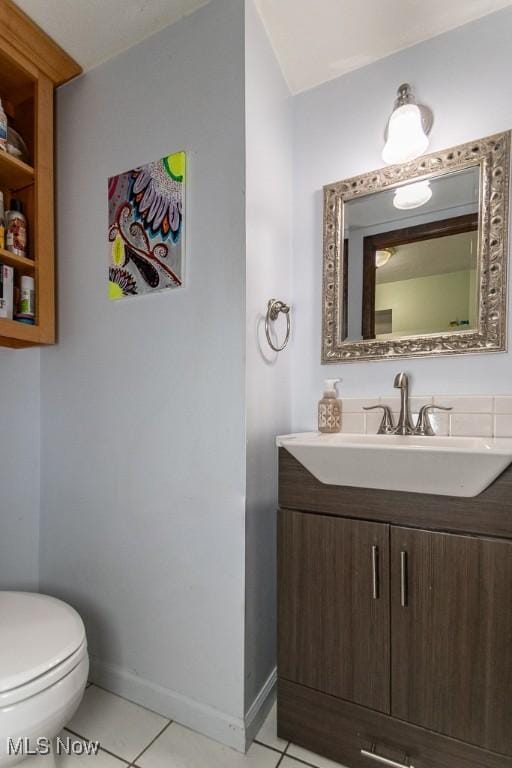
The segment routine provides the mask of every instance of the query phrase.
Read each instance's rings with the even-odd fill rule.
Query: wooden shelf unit
[[[81,73],[81,67],[10,0],[0,0],[0,96],[10,124],[23,137],[29,152],[29,162],[24,162],[0,150],[0,189],[4,194],[6,211],[12,198],[21,199],[28,224],[28,239],[27,258],[17,257],[5,250],[0,249],[0,262],[15,267],[15,284],[23,273],[34,276],[36,296],[36,320],[34,325],[27,325],[18,321],[0,318],[0,346],[22,347],[55,343],[55,284],[54,221],[54,178],[53,174],[54,158],[54,89]]]

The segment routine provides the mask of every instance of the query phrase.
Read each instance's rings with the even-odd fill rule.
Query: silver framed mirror
[[[391,166],[325,186],[324,194],[322,363],[506,351],[506,341],[509,179],[510,175],[510,131],[424,156],[404,165]]]

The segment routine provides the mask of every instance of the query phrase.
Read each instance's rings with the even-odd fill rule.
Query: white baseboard
[[[116,665],[105,663],[92,657],[90,675],[91,681],[127,699],[156,712],[240,752],[245,752],[257,734],[274,701],[274,691],[277,679],[276,668],[269,676],[247,712],[244,720],[235,718],[172,690],[165,688],[140,677]]]
[[[255,738],[273,704],[275,696],[275,689],[277,681],[277,669],[274,668],[250,707],[247,712],[245,718],[245,743],[247,749]]]
[[[104,663],[91,657],[91,666],[90,679],[106,689],[156,712],[217,741],[241,752],[245,752],[247,743],[246,734],[246,726],[243,720],[235,718],[207,705],[202,704],[179,693],[146,680],[115,665]],[[250,712],[261,697],[260,693]],[[256,719],[256,708],[252,717]]]

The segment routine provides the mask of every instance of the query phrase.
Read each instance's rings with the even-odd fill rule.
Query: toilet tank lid
[[[25,684],[46,673],[64,661],[78,649],[85,639],[85,630],[82,620],[77,612],[67,604],[53,597],[32,593],[0,591],[0,694]]]

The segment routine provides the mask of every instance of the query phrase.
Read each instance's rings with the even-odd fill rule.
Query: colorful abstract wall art
[[[184,215],[186,156],[185,152],[178,152],[130,171],[108,178],[109,211],[109,299],[114,300],[179,287],[183,284],[184,242]]]

